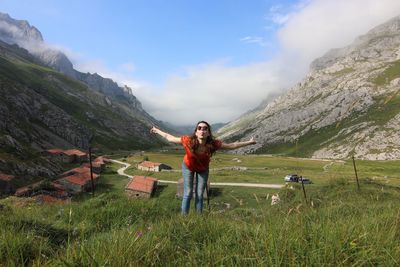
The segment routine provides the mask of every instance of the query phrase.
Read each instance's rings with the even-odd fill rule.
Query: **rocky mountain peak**
[[[303,146],[303,153],[307,156],[321,158],[347,158],[353,155],[357,158],[370,159],[400,159],[400,134],[398,130],[400,114],[400,15],[358,37],[353,43],[345,47],[332,50],[312,63],[311,70],[305,78],[287,92],[265,106],[250,113],[245,114],[237,120],[220,129],[219,135],[228,140],[255,137],[258,141],[257,145],[243,148],[238,152],[267,152],[272,150],[276,153],[292,153],[299,147]]]
[[[4,41],[11,44],[15,43],[19,44],[29,42],[43,42],[43,38],[42,35],[38,29],[31,25],[25,20],[18,20],[11,18],[8,14],[0,12],[0,38]]]
[[[366,57],[378,57],[382,56],[378,53],[371,53],[371,51],[365,52],[366,48],[371,47],[382,50],[386,47],[391,45],[386,42],[391,42],[393,35],[398,36],[400,31],[400,15],[395,17],[383,24],[377,26],[370,30],[364,35],[360,36],[355,39],[353,43],[345,47],[341,48],[332,49],[323,56],[313,61],[310,66],[311,71],[317,71],[328,67],[336,62],[342,58],[347,57],[352,54],[354,60],[361,60],[366,59]],[[363,52],[363,54],[359,53]]]

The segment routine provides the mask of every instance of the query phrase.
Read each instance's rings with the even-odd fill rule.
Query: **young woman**
[[[182,165],[182,173],[184,180],[184,191],[182,203],[182,213],[186,215],[189,211],[190,203],[192,197],[194,176],[196,173],[197,183],[195,186],[196,190],[195,195],[195,206],[197,212],[201,213],[203,209],[203,194],[208,180],[209,170],[209,164],[211,156],[219,149],[234,149],[249,145],[256,144],[252,137],[249,141],[240,142],[226,143],[215,139],[212,134],[210,125],[204,121],[197,122],[197,124],[192,135],[177,137],[162,131],[154,126],[149,132],[158,134],[170,142],[178,144],[182,144],[186,152]]]

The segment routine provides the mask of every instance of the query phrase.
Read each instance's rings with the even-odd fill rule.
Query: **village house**
[[[157,179],[152,177],[140,176],[134,176],[128,183],[125,188],[125,191],[129,197],[134,198],[151,198],[157,186]]]
[[[54,159],[58,160],[65,163],[69,163],[73,161],[74,159],[74,157],[72,156],[70,156],[64,153],[64,150],[60,149],[51,149],[44,151],[44,155],[49,156]]]
[[[9,194],[14,192],[15,190],[14,186],[13,186],[12,182],[15,178],[16,177],[12,175],[8,175],[6,174],[0,173],[0,193],[2,193]]]
[[[32,195],[33,193],[39,189],[43,182],[43,180],[23,187],[17,188],[14,194],[15,196],[20,197],[28,197]]]
[[[71,162],[76,162],[80,163],[83,162],[87,162],[88,160],[88,154],[77,149],[72,149],[68,150],[65,150],[64,153],[69,156],[73,158],[73,161]]]
[[[100,156],[101,157],[98,157],[92,161],[92,168],[93,172],[97,173],[98,174],[102,172],[105,168],[106,162],[105,164],[106,159],[104,157]],[[82,167],[85,167],[90,168],[90,163],[86,163],[82,164]]]
[[[77,163],[86,162],[88,159],[88,154],[77,149],[64,150],[62,149],[49,149],[45,151],[44,150],[44,154],[65,163],[79,162]]]
[[[140,170],[146,171],[159,172],[165,169],[167,170],[172,169],[171,167],[165,164],[161,163],[146,161],[142,161],[142,162],[138,164],[137,168]]]
[[[90,173],[79,173],[75,174],[72,174],[57,180],[57,183],[61,184],[65,189],[71,192],[76,193],[81,193],[86,191],[90,191],[92,188],[91,178]],[[97,184],[99,179],[99,175],[93,173],[93,180],[95,186]]]
[[[86,191],[90,191],[92,186],[91,181],[91,177],[90,168],[88,167],[79,167],[72,169],[65,172],[61,174],[61,178],[55,181],[58,183],[62,185],[66,189],[75,193],[80,193]],[[94,173],[92,173],[95,186],[98,182],[100,175],[93,172]]]

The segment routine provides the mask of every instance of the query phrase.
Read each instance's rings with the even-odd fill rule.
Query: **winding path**
[[[228,183],[230,182],[219,183],[211,182],[210,185],[213,186],[232,186],[245,187],[266,188],[278,189],[283,187],[285,185],[277,184],[270,184],[250,183]],[[124,176],[131,178],[132,178],[132,176],[125,173],[125,170],[131,166],[131,164],[124,162],[110,159],[110,161],[123,165],[124,166],[117,170],[118,174]],[[163,183],[167,183],[176,184],[177,182],[178,181],[158,180],[158,182]]]

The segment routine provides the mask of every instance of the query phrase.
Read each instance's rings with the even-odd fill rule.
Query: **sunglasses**
[[[200,130],[198,131],[202,130],[207,131],[208,129],[208,127],[206,126],[197,126],[197,130]]]

